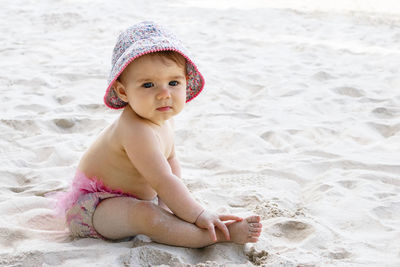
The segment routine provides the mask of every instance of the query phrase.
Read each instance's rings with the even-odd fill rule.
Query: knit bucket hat
[[[204,86],[204,79],[191,59],[187,50],[174,35],[162,27],[152,22],[142,22],[130,27],[119,35],[118,39],[113,51],[112,60],[112,68],[108,80],[108,86],[104,97],[104,101],[107,106],[114,109],[119,109],[125,107],[128,103],[121,100],[117,95],[112,87],[113,84],[128,65],[137,58],[143,55],[155,52],[164,51],[174,51],[182,55],[186,60],[187,79],[186,98],[186,102],[190,101],[198,95],[202,90]]]

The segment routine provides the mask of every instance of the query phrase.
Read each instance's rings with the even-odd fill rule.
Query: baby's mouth
[[[157,110],[163,112],[168,111],[172,109],[172,107],[168,106],[165,106],[157,108]]]

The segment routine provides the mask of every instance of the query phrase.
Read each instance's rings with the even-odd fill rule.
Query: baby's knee
[[[156,205],[148,201],[138,201],[140,202],[136,203],[130,212],[130,221],[134,224],[138,224],[142,228],[153,228],[157,226],[157,224],[159,224],[161,220],[162,214],[159,207]]]

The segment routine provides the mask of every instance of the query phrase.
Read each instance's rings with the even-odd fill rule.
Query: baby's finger
[[[230,239],[229,231],[226,225],[220,221],[218,221],[214,224],[216,224],[216,228],[217,227],[222,231],[225,236],[227,240],[231,240]]]
[[[209,224],[207,228],[210,234],[211,240],[215,242],[217,241],[215,230],[215,228],[213,224]]]
[[[227,226],[228,226],[232,224],[237,222],[238,221],[233,221],[231,220],[223,223]]]
[[[237,221],[241,221],[244,219],[238,216],[232,215],[219,215],[219,219],[222,221],[233,220]]]

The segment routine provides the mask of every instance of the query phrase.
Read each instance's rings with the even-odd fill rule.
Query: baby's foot
[[[231,241],[238,244],[253,243],[257,242],[262,230],[262,225],[260,222],[260,216],[249,216],[241,221],[230,224],[228,227],[230,235],[230,241]]]

